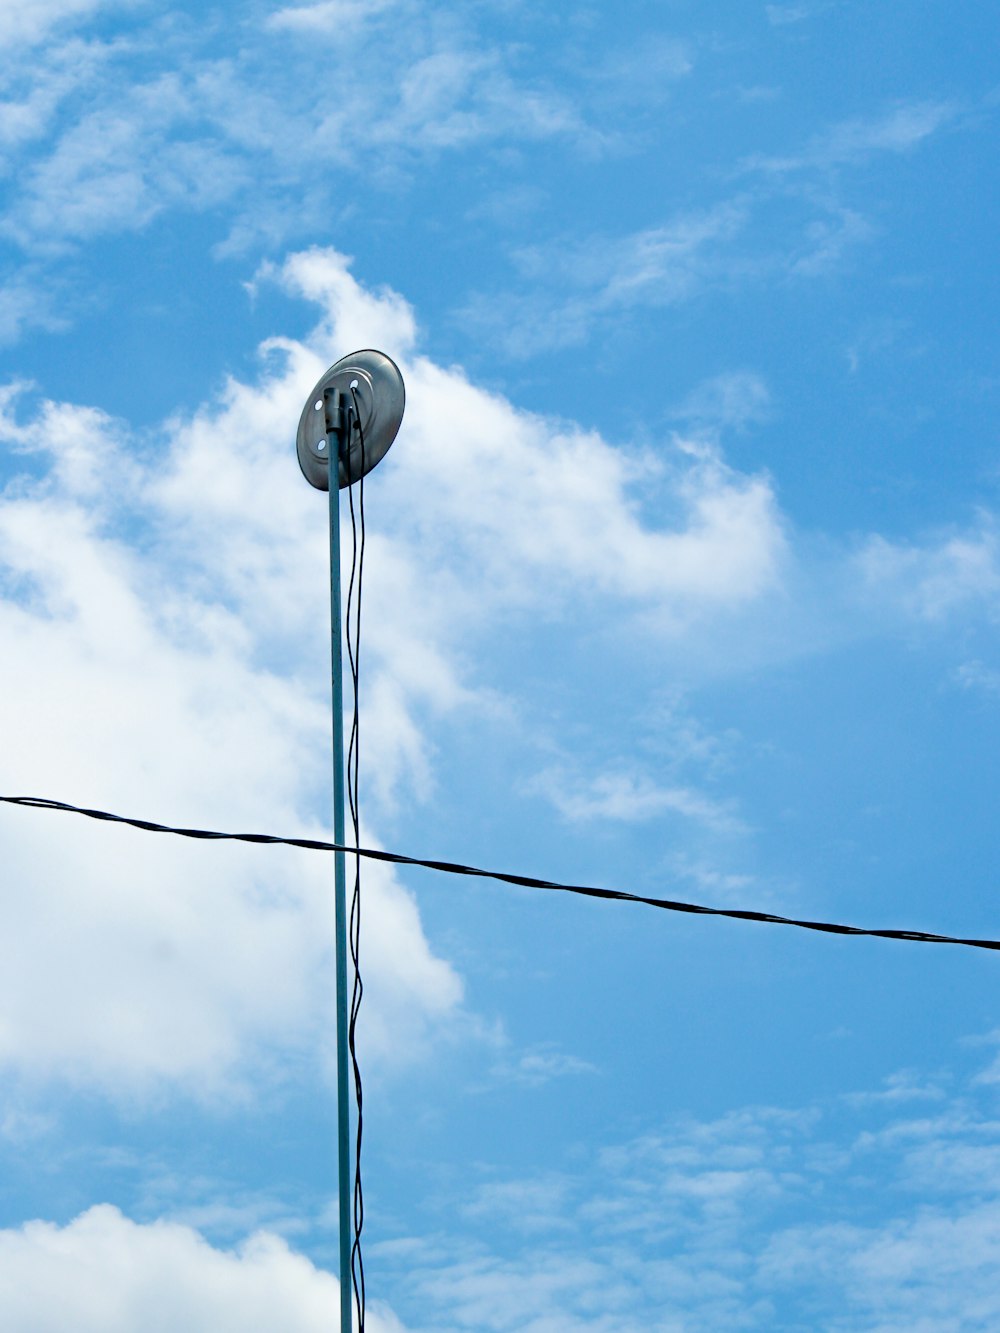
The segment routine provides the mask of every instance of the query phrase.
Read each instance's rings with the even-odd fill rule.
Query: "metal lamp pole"
[[[381,461],[396,436],[404,411],[405,393],[402,377],[395,363],[382,352],[368,349],[344,357],[328,370],[314,388],[301,413],[296,440],[298,460],[304,476],[315,488],[328,491],[329,511],[334,843],[345,846],[345,787],[340,528],[340,487],[352,485]],[[348,932],[345,852],[335,851],[335,922],[340,1318],[340,1333],[352,1333],[352,1191],[349,1068]]]
[[[340,1316],[341,1333],[351,1333],[352,1326],[350,1105],[348,1067],[348,994],[346,878],[345,852],[337,850],[335,857],[336,1042],[337,1062]],[[333,745],[333,796],[334,842],[342,847],[345,841],[343,670],[342,638],[340,547],[340,490],[338,485],[329,485],[329,502],[332,719]],[[327,439],[331,469],[339,467],[339,430],[328,432]]]

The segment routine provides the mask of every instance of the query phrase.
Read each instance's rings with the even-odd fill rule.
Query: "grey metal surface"
[[[385,455],[397,434],[405,406],[405,391],[401,373],[392,359],[380,351],[365,349],[343,357],[331,367],[317,383],[304,406],[298,426],[296,444],[300,467],[307,480],[318,489],[329,490],[329,449],[323,400],[324,391],[338,387],[350,405],[356,396],[364,445],[363,452],[359,432],[353,429],[346,458],[341,457],[339,468],[339,489],[348,486],[370,471]]]

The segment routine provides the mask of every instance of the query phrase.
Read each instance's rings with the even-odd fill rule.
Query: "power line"
[[[448,861],[420,858],[383,850],[343,845],[319,840],[254,833],[234,833],[170,826],[75,805],[49,798],[0,796],[0,802],[37,809],[76,813],[93,819],[124,824],[144,831],[162,833],[197,839],[283,845],[318,851],[341,852],[388,864],[421,868],[441,873],[493,880],[521,887],[569,893],[602,900],[630,902],[672,912],[794,927],[833,935],[887,939],[919,943],[956,945],[971,948],[1000,951],[1000,940],[958,937],[928,932],[898,929],[872,929],[844,924],[794,918],[747,909],[713,907],[680,900],[662,899],[609,888],[560,882],[502,871],[490,870]]]

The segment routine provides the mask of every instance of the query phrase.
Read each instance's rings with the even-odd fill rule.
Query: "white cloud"
[[[973,1098],[974,1083],[946,1102],[904,1073],[882,1092],[797,1111],[751,1106],[710,1121],[681,1118],[596,1153],[571,1144],[540,1178],[490,1178],[462,1208],[462,1233],[409,1241],[404,1248],[379,1247],[380,1258],[394,1273],[394,1288],[422,1312],[425,1328],[511,1330],[529,1327],[568,1333],[606,1333],[653,1328],[713,1333],[810,1327],[950,1333],[957,1328],[992,1328],[1000,1315],[995,1276],[1000,1240],[1000,1180],[991,1090]],[[939,1100],[941,1113],[928,1118],[910,1103]]]
[[[350,274],[350,260],[331,248],[314,247],[289,257],[280,269],[266,266],[258,274],[259,279],[277,280],[295,293],[316,304],[323,312],[324,318],[313,334],[313,343],[342,338],[349,333],[401,360],[412,354],[417,332],[416,320],[411,305],[400,295],[385,286],[373,292],[363,288]]]
[[[251,1328],[260,1333],[325,1333],[337,1320],[339,1297],[337,1280],[288,1248],[280,1237],[261,1231],[234,1250],[215,1249],[190,1227],[164,1221],[140,1226],[109,1205],[96,1206],[62,1228],[40,1220],[0,1232],[0,1297],[6,1333],[135,1333],[229,1333]],[[373,1333],[404,1333],[391,1310],[369,1305],[367,1322]]]
[[[542,351],[586,342],[597,323],[636,309],[666,307],[694,301],[709,293],[731,291],[778,280],[811,279],[839,267],[851,249],[875,237],[875,228],[858,210],[798,185],[760,181],[714,206],[674,217],[662,224],[623,235],[592,235],[583,240],[559,235],[514,251],[512,260],[527,291],[479,292],[466,301],[458,314],[465,324],[498,344],[509,357],[526,359]],[[776,199],[783,209],[780,225],[775,224],[773,212]]]
[[[695,885],[699,894],[711,895],[712,904],[743,905],[750,899],[748,891],[752,886],[754,903],[759,908],[778,910],[778,898],[769,887],[761,885],[755,876],[749,874],[722,870],[717,866],[703,859],[696,859],[684,854],[669,857],[668,866],[671,874],[688,880]]]
[[[701,427],[715,430],[738,429],[767,420],[770,413],[771,401],[770,391],[762,378],[754,372],[744,370],[727,372],[710,378],[696,386],[676,412],[677,417]]]
[[[875,234],[875,228],[860,214],[851,208],[831,208],[825,216],[814,220],[806,227],[803,240],[788,257],[789,272],[794,276],[817,277],[839,268],[847,252],[854,247],[871,239]]]
[[[592,434],[529,414],[414,354],[416,323],[412,309],[393,291],[367,292],[354,279],[343,256],[314,248],[263,274],[325,308],[309,346],[272,344],[287,362],[256,387],[231,384],[218,404],[177,427],[173,461],[160,470],[159,494],[175,531],[177,556],[193,548],[243,616],[272,637],[302,632],[322,614],[319,586],[309,591],[298,571],[322,557],[286,537],[290,531],[320,535],[321,503],[309,492],[279,446],[311,385],[335,354],[354,346],[380,346],[403,365],[408,404],[400,438],[376,480],[379,519],[368,524],[366,746],[384,801],[402,780],[429,792],[431,762],[419,716],[470,707],[491,711],[497,700],[467,680],[466,661],[476,638],[491,631],[496,615],[542,603],[550,616],[572,597],[626,596],[638,609],[683,618],[711,616],[754,600],[777,585],[786,548],[781,523],[767,479],[737,475],[711,450],[674,451],[671,469],[652,457],[615,450]],[[662,530],[642,523],[631,491],[641,485],[658,487],[675,522]],[[233,458],[239,449],[242,467],[219,469],[218,458]],[[245,437],[248,420],[256,422],[252,440]],[[268,504],[258,502],[262,478]]]
[[[276,31],[285,30],[310,34],[323,33],[341,34],[346,26],[358,25],[387,10],[400,8],[400,0],[319,0],[318,3],[286,7],[276,10],[266,19],[265,26]]]
[[[668,96],[673,83],[691,73],[694,67],[694,51],[691,42],[679,38],[648,33],[640,44],[630,41],[618,50],[608,49],[603,54],[603,58],[591,73],[596,85],[606,85],[616,96],[646,106],[655,105]]]
[[[505,599],[535,599],[537,573],[546,570],[548,599],[579,587],[648,604],[684,607],[691,615],[745,602],[777,586],[785,544],[773,494],[766,477],[738,475],[713,455],[678,454],[672,475],[659,458],[612,448],[595,435],[518,412],[501,399],[469,384],[460,374],[417,361],[410,374],[414,440],[393,471],[388,503],[405,500],[412,508],[429,556],[441,555],[444,545],[464,560],[464,569]],[[678,514],[668,526],[647,526],[640,517],[631,491],[637,487],[666,488]],[[418,508],[409,497],[420,496]]]
[[[207,136],[191,141],[184,130],[204,107],[204,93],[171,74],[137,89],[125,90],[114,103],[87,110],[61,133],[51,151],[23,174],[24,185],[9,211],[3,230],[26,250],[43,251],[71,239],[80,240],[108,233],[141,230],[166,206],[198,211],[231,199],[247,183],[247,171],[238,153]]]
[[[472,1219],[491,1219],[521,1232],[557,1231],[570,1225],[566,1217],[566,1206],[571,1185],[571,1180],[552,1173],[526,1180],[510,1180],[482,1185],[476,1190],[475,1195],[462,1209],[463,1216]]]
[[[568,1053],[557,1050],[547,1044],[526,1050],[514,1058],[506,1058],[493,1067],[492,1074],[497,1081],[505,1083],[511,1082],[531,1087],[539,1087],[555,1079],[599,1072],[593,1064]]]
[[[972,660],[961,664],[954,670],[953,679],[966,690],[978,690],[990,695],[1000,695],[1000,670],[989,666],[978,660]]]
[[[750,1285],[752,1258],[743,1248],[753,1227],[795,1182],[794,1163],[809,1128],[809,1118],[757,1109],[707,1124],[674,1121],[663,1135],[651,1134],[598,1154],[571,1152],[572,1168],[552,1169],[539,1178],[488,1181],[462,1210],[462,1237],[437,1236],[399,1255],[379,1249],[396,1271],[396,1281],[424,1314],[424,1327],[451,1330],[550,1330],[559,1333],[632,1333],[651,1328],[705,1331],[773,1327],[762,1319],[767,1299]]]
[[[56,27],[68,27],[89,17],[103,8],[123,8],[136,0],[5,0],[0,9],[0,46],[11,47],[38,44]]]
[[[807,0],[806,3],[765,4],[765,13],[768,21],[772,26],[779,27],[797,24],[833,8],[833,0]]]
[[[762,1273],[775,1287],[806,1281],[843,1291],[846,1306],[862,1315],[868,1326],[885,1333],[945,1333],[960,1327],[993,1327],[1000,1318],[1000,1299],[995,1290],[994,1276],[1000,1257],[1000,1207],[993,1201],[951,1217],[933,1208],[878,1228],[843,1223],[798,1229],[782,1235],[763,1259]],[[839,1315],[828,1327],[839,1329],[857,1327],[853,1316]]]
[[[986,612],[991,618],[995,616],[1000,595],[1000,553],[994,519],[985,512],[970,530],[928,540],[924,545],[891,542],[879,536],[869,539],[858,554],[856,566],[867,596],[883,603],[889,601],[906,613],[935,623],[962,611]]]
[[[37,278],[29,271],[23,271],[0,288],[0,346],[16,343],[26,330],[40,328],[52,331],[60,331],[68,327],[69,322],[44,278]]]
[[[44,61],[13,61],[5,71],[4,100],[0,101],[0,162],[6,168],[13,163],[18,152],[42,139],[52,126],[53,119],[61,105],[84,88],[93,89],[111,56],[111,48],[96,41],[73,38],[52,43]],[[46,6],[30,4],[31,15],[41,18],[46,15]],[[9,5],[2,13],[10,14]]]
[[[165,208],[190,213],[227,206],[232,230],[229,249],[259,232],[279,241],[344,205],[346,174],[394,175],[427,154],[460,151],[481,143],[568,137],[573,141],[591,138],[579,103],[530,77],[519,67],[514,48],[481,41],[409,4],[354,5],[351,0],[287,8],[241,27],[241,42],[221,59],[210,48],[214,25],[199,31],[166,23],[142,24],[112,45],[55,39],[41,72],[19,71],[16,95],[0,109],[0,144],[9,150],[12,182],[2,232],[22,248],[39,256],[99,235],[141,230]],[[364,77],[339,81],[335,95],[324,95],[299,78],[303,58],[312,61],[317,32],[331,31],[344,69],[363,63]],[[37,13],[36,35],[70,11],[88,14],[96,5],[66,2],[7,6],[8,22],[24,26]],[[18,156],[30,144],[31,160]]]
[[[711,272],[710,261],[706,261],[705,250],[711,244],[732,238],[746,222],[746,209],[740,201],[732,201],[702,213],[679,217],[667,225],[637,233],[624,244],[611,248],[615,269],[601,295],[601,304],[608,307],[648,297],[655,303],[669,303],[685,296]]]
[[[258,385],[236,384],[190,419],[166,423],[153,468],[130,451],[127,429],[91,410],[48,404],[27,422],[5,415],[5,439],[48,469],[42,479],[9,490],[0,509],[5,654],[4,785],[195,824],[300,827],[324,785],[323,637],[325,505],[298,475],[287,442],[305,394],[335,348],[378,344],[404,361],[409,398],[405,430],[379,483],[378,517],[370,526],[365,744],[383,801],[405,780],[427,793],[432,773],[422,714],[496,705],[464,679],[468,634],[485,633],[498,608],[608,595],[700,616],[756,598],[777,579],[784,542],[768,483],[732,473],[711,453],[680,454],[672,476],[647,457],[622,455],[591,434],[530,416],[413,353],[414,314],[398,294],[362,290],[339,254],[313,250],[292,258],[275,277],[326,309],[309,347],[276,342]],[[319,978],[327,965],[326,866],[244,852],[147,845],[139,835],[72,828],[36,850],[37,832],[20,817],[13,834],[10,863],[34,889],[17,909],[19,949],[3,973],[7,1016],[0,1046],[7,1060],[100,1082],[227,1078],[251,1050],[308,1040],[322,1016]],[[458,1004],[458,979],[428,951],[412,902],[384,871],[366,876],[370,903],[368,1041],[387,1059]],[[717,823],[725,814],[694,792],[620,785],[576,798],[619,818],[645,817],[667,808]],[[629,490],[652,476],[672,490],[681,525],[673,531],[644,525]],[[123,537],[138,518],[153,536],[140,548]]]
[[[14,483],[0,502],[0,624],[5,644],[0,725],[4,790],[58,793],[135,813],[154,811],[174,822],[323,831],[310,812],[323,809],[328,749],[323,666],[324,578],[303,576],[303,559],[323,569],[323,505],[306,516],[310,494],[286,448],[287,417],[271,437],[259,413],[260,454],[230,476],[229,540],[192,552],[184,525],[171,523],[177,489],[155,486],[164,458],[151,474],[124,449],[126,431],[91,411],[49,404],[27,425],[7,420],[8,441],[52,464],[41,480]],[[276,1049],[328,1051],[332,864],[326,859],[154,842],[124,830],[41,826],[36,816],[7,817],[0,1058],[16,1067],[116,1089],[169,1079],[212,1095]],[[425,1027],[453,1014],[460,997],[459,979],[427,946],[413,901],[383,868],[366,873],[367,1050],[377,1063],[418,1051]],[[294,642],[316,669],[312,680],[277,662]],[[160,535],[143,549],[124,538],[137,518]],[[289,481],[267,490],[269,443]],[[173,447],[182,458],[193,428],[177,428]],[[224,578],[211,562],[219,555],[228,561]],[[238,605],[225,603],[230,588],[239,588]]]
[[[420,147],[425,150],[453,150],[508,138],[533,140],[564,136],[587,137],[578,111],[570,100],[543,87],[527,85],[506,69],[495,51],[446,46],[417,59],[395,81],[399,98],[371,128],[370,137],[375,146]]]
[[[549,799],[564,818],[574,822],[587,822],[598,819],[635,823],[658,818],[666,814],[677,814],[719,831],[734,832],[744,827],[729,806],[694,788],[679,786],[666,787],[658,785],[647,778],[623,772],[601,774],[582,784],[575,782],[560,770],[548,770],[535,780],[531,789]]]
[[[914,1071],[907,1070],[898,1072],[887,1079],[883,1088],[875,1092],[848,1093],[844,1095],[844,1101],[852,1106],[898,1103],[923,1100],[938,1101],[944,1098],[945,1094],[942,1088],[935,1083],[920,1080]]]
[[[312,249],[270,275],[323,308],[309,343],[270,342],[257,383],[232,383],[190,418],[171,419],[137,452],[127,427],[89,409],[50,403],[20,417],[8,392],[0,435],[30,466],[0,499],[0,630],[4,643],[0,776],[4,790],[53,795],[179,823],[320,833],[327,787],[325,501],[300,478],[290,443],[304,396],[331,359],[351,346],[379,345],[402,360],[409,398],[403,433],[372,485],[366,589],[365,766],[383,803],[403,784],[426,796],[434,777],[426,716],[497,709],[498,700],[470,675],[470,655],[500,615],[552,614],[583,599],[627,598],[637,611],[709,620],[758,599],[778,582],[785,543],[769,482],[732,472],[712,450],[675,451],[669,468],[650,456],[615,450],[594,434],[528,414],[414,353],[414,313],[395,292],[362,289],[339,254]],[[53,816],[7,811],[6,877],[0,928],[0,1056],[11,1065],[113,1089],[171,1081],[213,1095],[264,1062],[279,1077],[282,1051],[316,1050],[328,1016],[330,864],[307,854],[176,844],[121,830],[46,823]],[[454,971],[428,948],[414,903],[387,870],[366,871],[366,1049],[376,1061],[396,1061],[457,1014],[462,990]],[[629,819],[667,807],[717,822],[723,815],[695,794],[630,786],[580,797]],[[634,491],[659,486],[669,518],[662,526],[642,519]]]
[[[916,101],[897,105],[880,117],[869,119],[861,118],[845,121],[834,128],[827,137],[823,156],[826,161],[850,161],[865,157],[877,152],[906,152],[920,144],[953,119],[956,108],[949,103]]]
[[[852,118],[839,123],[812,139],[802,151],[786,156],[754,156],[745,164],[748,169],[774,174],[820,169],[824,170],[843,165],[861,164],[877,154],[909,152],[954,119],[957,108],[949,102],[902,101],[878,116]]]
[[[747,200],[738,197],[709,209],[682,214],[661,225],[622,236],[596,235],[581,241],[562,236],[516,251],[513,258],[521,277],[531,283],[531,296],[496,294],[474,297],[461,313],[466,322],[491,333],[511,356],[528,357],[540,350],[583,342],[597,319],[623,309],[666,306],[690,300],[715,283],[725,282],[732,272],[725,249],[741,233],[748,219]]]

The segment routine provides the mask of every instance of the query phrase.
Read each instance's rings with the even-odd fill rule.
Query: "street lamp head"
[[[321,490],[330,490],[329,454],[335,450],[339,453],[338,488],[347,487],[369,472],[385,456],[399,429],[405,405],[405,391],[401,373],[390,357],[380,351],[366,349],[341,358],[321,377],[303,407],[298,426],[296,444],[300,468],[310,484]]]

